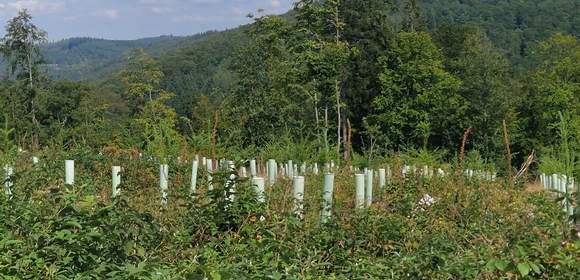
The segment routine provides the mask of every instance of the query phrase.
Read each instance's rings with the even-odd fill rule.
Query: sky
[[[72,37],[90,37],[110,39],[134,39],[164,35],[191,35],[210,30],[221,30],[235,27],[252,21],[245,16],[250,13],[258,14],[257,9],[263,9],[265,13],[283,13],[291,9],[294,0],[0,0],[0,37],[5,34],[3,27],[9,19],[16,15],[19,9],[27,8],[32,15],[34,24],[47,32],[50,42]]]

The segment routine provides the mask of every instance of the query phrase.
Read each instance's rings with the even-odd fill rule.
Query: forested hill
[[[85,81],[93,81],[105,78],[112,73],[116,72],[124,66],[126,54],[131,50],[142,48],[153,56],[158,57],[163,54],[170,53],[182,48],[187,49],[193,44],[203,41],[208,40],[217,35],[219,37],[224,31],[219,32],[215,31],[210,31],[190,36],[163,36],[139,39],[137,40],[111,40],[86,37],[76,37],[48,43],[41,46],[44,61],[43,70],[54,79]],[[0,78],[5,71],[5,67],[4,63],[0,58]]]
[[[103,78],[121,68],[124,63],[124,58],[127,52],[134,49],[142,48],[153,55],[169,52],[197,41],[206,39],[217,32],[208,32],[191,36],[182,37],[174,36],[164,36],[134,40],[111,40],[88,38],[71,38],[52,43],[49,43],[43,46],[43,53],[46,64],[47,72],[56,79],[65,79],[87,81],[97,80]]]
[[[523,63],[523,59],[534,45],[557,32],[579,36],[580,29],[580,0],[547,0],[525,1],[490,0],[483,1],[423,0],[418,2],[424,27],[432,31],[449,24],[464,24],[478,27],[484,30],[495,45],[513,64],[518,66]],[[135,40],[111,40],[88,38],[71,38],[47,44],[42,48],[49,72],[54,78],[87,81],[99,80],[122,67],[124,55],[131,49],[143,48],[154,57],[168,55],[173,62],[181,60],[175,55],[183,54],[190,58],[194,51],[203,49],[217,51],[212,48],[218,48],[219,57],[206,59],[210,60],[214,59],[221,60],[232,54],[233,49],[228,47],[238,46],[243,40],[238,28],[224,32],[208,32],[187,37],[165,36]],[[185,69],[180,69],[185,72],[192,72]],[[393,16],[398,18],[396,11]],[[402,3],[400,10],[404,10]]]
[[[430,30],[434,30],[441,26],[448,24],[465,24],[477,26],[486,31],[487,35],[498,48],[514,63],[519,64],[522,58],[526,56],[532,47],[557,32],[578,36],[580,32],[580,0],[538,0],[524,1],[502,0],[421,0],[422,17],[426,22]]]
[[[479,27],[484,30],[495,45],[499,49],[516,65],[522,64],[522,60],[534,45],[557,32],[579,36],[580,29],[580,0],[546,0],[524,1],[492,0],[481,1],[475,0],[464,1],[452,0],[423,0],[418,2],[420,6],[421,16],[426,28],[432,31],[447,24],[465,24]],[[168,54],[174,62],[179,59],[175,55],[184,54],[190,57],[195,50],[219,48],[219,56],[229,56],[233,50],[224,48],[236,46],[243,40],[238,28],[224,32],[209,32],[188,37],[166,36],[125,41],[84,38],[72,38],[44,45],[44,55],[49,67],[51,75],[56,78],[89,81],[101,79],[122,66],[124,54],[131,49],[143,48],[154,57]],[[400,10],[404,9],[402,3]],[[221,61],[223,57],[216,58]]]

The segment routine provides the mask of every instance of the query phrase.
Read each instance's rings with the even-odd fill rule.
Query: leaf
[[[211,271],[213,272],[210,272],[210,277],[214,280],[221,280],[221,276],[219,272],[215,271]]]
[[[78,221],[72,220],[65,222],[65,226],[70,227],[79,228],[77,229],[82,229],[82,226]]]
[[[527,276],[529,274],[530,270],[530,265],[526,263],[519,263],[517,266],[518,271],[519,271],[522,276]]]
[[[497,269],[503,272],[505,272],[507,268],[508,264],[506,261],[502,260],[496,260],[494,264]]]
[[[530,263],[530,265],[532,269],[535,273],[540,274],[541,272],[541,270],[539,266],[534,263]]]
[[[139,257],[143,257],[144,259],[145,255],[145,249],[143,247],[139,246],[137,249],[137,254]]]
[[[132,251],[134,250],[135,246],[135,242],[131,240],[128,240],[124,245],[124,251],[126,255],[132,255]]]

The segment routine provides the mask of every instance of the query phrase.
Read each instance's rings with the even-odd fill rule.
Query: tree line
[[[12,137],[20,146],[33,149],[51,145],[85,145],[96,147],[112,145],[149,151],[161,159],[170,157],[180,149],[193,146],[197,151],[210,155],[237,154],[240,158],[274,150],[298,150],[311,152],[313,158],[352,160],[361,157],[367,159],[409,149],[437,152],[444,159],[454,159],[465,131],[471,128],[467,149],[476,151],[484,158],[501,165],[505,156],[504,121],[516,163],[535,150],[542,156],[559,158],[564,152],[563,143],[567,146],[566,153],[576,157],[580,154],[580,47],[577,36],[553,32],[544,40],[520,52],[516,60],[490,40],[490,33],[475,23],[448,20],[434,24],[432,14],[432,1],[397,1],[301,0],[290,13],[283,15],[250,15],[255,22],[231,36],[222,38],[223,48],[201,43],[195,51],[186,49],[159,57],[152,57],[140,49],[129,52],[125,69],[104,80],[91,84],[51,80],[39,70],[42,60],[38,45],[46,40],[46,33],[32,23],[28,12],[22,11],[6,24],[6,34],[1,43],[2,55],[8,66],[8,75],[0,84],[0,104],[3,122],[15,129]],[[228,47],[235,50],[232,55],[226,51]]]

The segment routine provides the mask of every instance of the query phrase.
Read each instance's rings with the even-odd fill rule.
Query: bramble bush
[[[580,277],[580,242],[565,233],[568,226],[561,207],[549,193],[509,188],[501,182],[463,180],[461,184],[453,176],[425,179],[420,176],[395,177],[383,190],[375,186],[373,208],[354,209],[354,179],[347,169],[336,171],[332,219],[328,223],[320,224],[322,176],[306,176],[305,215],[302,220],[292,214],[292,181],[282,178],[267,191],[266,204],[260,203],[248,179],[225,180],[237,172],[220,169],[214,173],[213,190],[208,192],[205,169],[199,168],[198,193],[189,194],[189,164],[173,162],[170,169],[171,182],[167,208],[161,207],[158,186],[157,163],[128,157],[132,152],[122,151],[103,153],[76,148],[68,152],[46,150],[40,164],[35,166],[19,161],[14,178],[14,199],[0,198],[0,273],[4,279],[371,279],[574,279]],[[110,199],[110,162],[124,166],[120,198]],[[77,160],[77,184],[65,187],[62,180],[62,159],[74,156]],[[436,201],[429,206],[418,203],[426,193]]]

